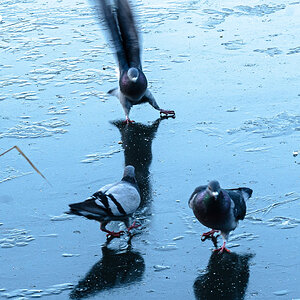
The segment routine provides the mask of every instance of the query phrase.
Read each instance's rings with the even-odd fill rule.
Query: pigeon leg
[[[112,238],[120,238],[124,233],[124,231],[114,232],[115,231],[110,231],[105,228],[108,223],[106,222],[102,222],[100,226],[100,230],[103,231],[107,233],[106,237],[109,239]]]
[[[224,252],[224,251],[230,253],[231,251],[225,247],[226,243],[224,240],[222,247],[219,248],[214,250],[214,252],[218,252],[220,254]]]
[[[126,116],[126,121],[125,119],[124,124],[131,124],[135,122],[134,120],[130,120],[128,116]]]
[[[165,110],[160,108],[151,92],[147,89],[145,94],[143,98],[142,99],[143,102],[147,102],[157,110],[161,111],[160,112],[160,116],[166,115],[164,116],[167,117],[175,117],[175,112],[172,110]]]
[[[120,92],[119,99],[119,100],[122,106],[126,117],[126,121],[124,123],[128,124],[131,123],[135,122],[129,119],[129,115],[132,105],[130,101],[121,93]]]
[[[208,232],[202,234],[201,241],[205,241],[205,240],[210,238],[211,239],[213,238],[214,234],[214,233],[219,232],[219,230],[215,230],[213,229]]]
[[[141,224],[136,224],[136,221],[134,221],[134,222],[131,226],[127,228],[128,232],[131,232],[129,231],[135,228],[137,228],[141,226]]]

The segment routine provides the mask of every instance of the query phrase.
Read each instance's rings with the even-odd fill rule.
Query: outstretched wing
[[[132,11],[129,4],[128,0],[117,0],[117,16],[119,28],[121,34],[121,38],[123,43],[123,47],[129,67],[134,67],[142,69],[140,58],[140,46],[139,37],[135,22]]]
[[[103,18],[106,26],[109,32],[110,37],[113,43],[118,61],[120,70],[127,69],[128,65],[125,52],[123,47],[123,43],[119,28],[118,27],[116,14],[113,12],[113,8],[111,4],[109,4],[107,0],[94,0],[95,5],[98,15],[101,19]]]

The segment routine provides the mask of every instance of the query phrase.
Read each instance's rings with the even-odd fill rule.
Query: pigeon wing
[[[129,67],[134,67],[142,69],[140,57],[140,46],[139,37],[135,22],[132,11],[129,4],[128,0],[117,0],[117,16],[119,28],[123,44],[123,49],[124,49],[127,61]]]
[[[107,0],[94,0],[94,1],[98,15],[101,19],[103,18],[106,26],[108,30],[115,49],[117,58],[119,65],[120,70],[127,69],[128,67],[126,56],[123,46],[123,42],[121,36],[118,26],[117,21],[117,17],[115,13],[113,12],[113,8],[111,4],[108,4]]]
[[[226,190],[233,201],[235,205],[234,210],[234,214],[237,220],[243,220],[246,214],[246,200],[247,200],[251,197],[252,193],[252,190],[248,188],[239,188],[235,189],[228,189]]]
[[[106,193],[109,189],[118,184],[119,184],[119,182],[115,182],[117,183],[108,184],[102,187],[97,191],[100,192]]]
[[[111,216],[111,214],[104,205],[100,205],[96,202],[97,198],[97,197],[92,196],[92,197],[82,202],[70,204],[69,206],[70,208],[70,213],[78,215],[83,216],[89,219],[93,219],[101,222],[104,219],[109,216]]]
[[[130,215],[136,211],[139,206],[141,200],[139,191],[134,185],[125,181],[120,181],[118,184],[114,185],[104,193],[109,197],[109,204],[112,212],[115,216]]]

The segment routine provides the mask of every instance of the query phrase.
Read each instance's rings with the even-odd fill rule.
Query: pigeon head
[[[222,194],[221,189],[219,182],[214,180],[214,181],[209,182],[209,183],[206,189],[207,192],[211,197],[215,199],[219,198]]]
[[[131,165],[127,165],[124,170],[122,181],[126,181],[133,184],[137,184],[137,182],[135,176],[135,168]]]
[[[129,165],[125,167],[123,177],[129,177],[134,178],[135,176],[135,168],[131,165]]]
[[[128,72],[127,70],[127,75],[130,81],[135,82],[136,82],[139,76],[139,70],[137,68],[131,67],[133,68],[129,68]]]
[[[119,80],[119,84],[121,92],[128,98],[134,100],[140,100],[144,95],[146,91],[147,87],[147,81],[146,77],[140,69],[132,67],[126,71],[122,74]]]

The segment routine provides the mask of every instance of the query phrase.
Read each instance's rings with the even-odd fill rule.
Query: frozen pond
[[[148,105],[133,107],[130,117],[138,123],[126,127],[118,121],[124,120],[123,110],[117,99],[105,93],[117,84],[114,58],[88,1],[1,0],[0,11],[0,153],[15,145],[21,148],[53,185],[47,184],[14,149],[0,159],[0,298],[25,299],[37,298],[62,299],[142,299],[287,299],[300,299],[299,275],[300,157],[292,154],[300,149],[300,81],[299,77],[300,59],[300,2],[293,0],[277,2],[268,0],[222,1],[138,1],[135,6],[143,36],[143,66],[152,91],[161,107],[176,110],[176,119],[158,120],[160,114]],[[63,215],[70,203],[82,201],[102,186],[121,179],[124,163],[136,165],[138,179],[143,191],[143,201],[137,216],[142,225],[128,246],[126,236],[114,241],[107,247],[98,223],[80,217]],[[255,190],[247,204],[248,214],[231,235],[229,244],[232,254],[212,255],[211,241],[201,242],[201,235],[206,229],[194,217],[187,204],[188,199],[195,187],[216,178],[225,189],[244,185]],[[112,223],[109,228],[118,230],[118,223]]]

